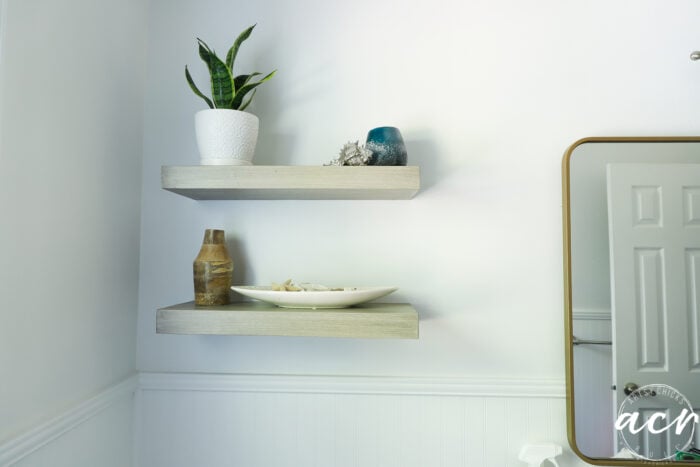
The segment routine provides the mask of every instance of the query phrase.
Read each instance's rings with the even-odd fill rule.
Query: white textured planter
[[[207,109],[195,113],[195,133],[202,165],[252,165],[252,161],[258,136],[259,120],[257,116],[243,111],[224,109]]]

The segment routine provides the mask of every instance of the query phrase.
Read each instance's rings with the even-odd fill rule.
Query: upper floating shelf
[[[291,199],[296,200],[348,200],[411,199],[420,188],[420,172],[418,166],[162,166],[161,175],[163,189],[197,200],[255,200]]]

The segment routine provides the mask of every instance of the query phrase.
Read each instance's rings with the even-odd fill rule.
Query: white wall
[[[495,1],[375,1],[337,2],[273,0],[254,2],[152,0],[151,5],[144,148],[141,260],[138,336],[138,366],[143,371],[271,374],[523,377],[563,378],[563,317],[561,239],[561,156],[573,140],[592,135],[697,134],[700,67],[687,58],[700,42],[697,24],[700,4],[689,0],[625,2]],[[188,64],[199,84],[207,79],[196,51],[195,37],[201,37],[223,55],[239,31],[257,21],[258,26],[239,54],[240,71],[279,69],[274,79],[261,87],[251,110],[262,119],[257,164],[321,164],[332,159],[345,141],[365,138],[367,130],[380,125],[398,125],[407,141],[410,163],[421,166],[423,188],[415,200],[396,202],[295,201],[196,202],[159,189],[160,165],[198,164],[192,119],[203,103],[187,89],[183,65]],[[391,299],[413,303],[422,317],[419,341],[382,341],[300,338],[155,335],[156,308],[193,299],[191,263],[198,250],[205,227],[225,228],[236,265],[234,282],[260,285],[289,278],[337,284],[390,284],[401,288]],[[180,418],[148,426],[156,430],[188,419]],[[265,427],[254,427],[254,439],[264,436]],[[238,422],[233,416],[223,424],[233,430]],[[547,430],[533,430],[531,437],[547,437]],[[184,397],[177,404],[197,404],[196,399]],[[266,410],[263,401],[249,410]],[[222,439],[208,446],[220,450]]]
[[[139,0],[113,1],[73,0],[58,2],[47,0],[8,0],[2,13],[2,44],[0,172],[0,256],[2,263],[0,270],[0,374],[0,444],[77,405],[89,397],[125,379],[135,371],[135,340],[139,253],[143,82],[145,54],[145,2]],[[113,449],[129,450],[128,438],[113,435],[123,423],[101,431],[104,423],[96,419],[89,440],[110,441]],[[85,464],[73,452],[73,465],[107,465],[86,454]],[[68,465],[54,455],[50,465]],[[130,417],[129,401],[120,419]]]
[[[427,12],[421,2],[355,2],[351,4],[273,1],[238,5],[212,0],[205,2],[152,2],[145,129],[142,257],[139,332],[140,369],[278,373],[562,375],[561,205],[559,164],[565,148],[578,137],[595,134],[690,134],[696,132],[699,68],[687,58],[699,36],[691,17],[700,7],[696,2],[637,2],[629,13],[624,2],[567,3],[547,1],[524,5],[519,2],[435,2]],[[241,70],[278,68],[278,75],[259,89],[255,110],[263,123],[257,163],[322,164],[348,139],[362,138],[370,127],[391,123],[401,128],[408,143],[410,162],[423,168],[423,190],[414,200],[403,202],[196,202],[159,189],[159,173],[161,164],[197,164],[191,114],[203,107],[184,82],[184,64],[189,64],[200,82],[206,76],[196,53],[196,36],[224,53],[239,30],[255,22],[260,23],[240,54]],[[396,284],[401,290],[392,298],[413,302],[423,318],[419,342],[349,340],[165,336],[154,334],[155,308],[192,299],[191,266],[205,227],[225,227],[236,261],[235,282],[263,284],[286,278],[348,284]]]
[[[85,466],[124,467],[132,464],[133,456],[133,433],[135,409],[134,395],[138,386],[138,375],[134,375],[83,401],[67,410],[0,445],[0,465],[4,466],[30,467],[37,466],[66,467]]]
[[[132,452],[129,447],[132,443],[132,430],[133,402],[130,397],[110,407],[105,411],[79,425],[51,443],[28,455],[12,466],[15,467],[72,467],[76,466],[125,467],[131,465],[132,459]]]

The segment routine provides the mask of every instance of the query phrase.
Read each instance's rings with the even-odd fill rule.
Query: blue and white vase
[[[405,166],[407,163],[407,151],[401,134],[398,128],[392,127],[380,127],[370,130],[368,133],[365,147],[373,153],[368,162],[368,165],[399,166]]]

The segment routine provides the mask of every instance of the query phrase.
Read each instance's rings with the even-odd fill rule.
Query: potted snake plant
[[[254,24],[242,32],[234,42],[227,54],[225,61],[219,58],[213,50],[202,40],[198,38],[199,55],[206,65],[210,74],[211,90],[211,98],[202,93],[195,84],[186,65],[185,70],[186,79],[194,94],[204,100],[209,108],[195,113],[195,132],[202,165],[251,165],[257,139],[259,124],[258,117],[245,111],[251,102],[259,85],[268,80],[275,74],[276,70],[259,79],[260,73],[241,74],[236,76],[233,72],[235,60],[241,44],[250,36],[255,26]]]

